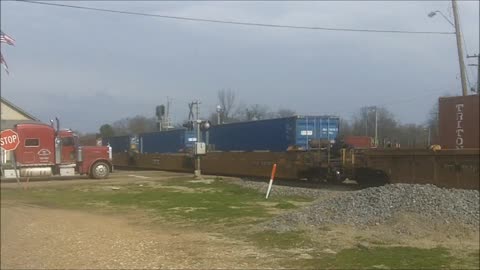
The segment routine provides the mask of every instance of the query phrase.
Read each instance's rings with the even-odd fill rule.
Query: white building
[[[24,123],[31,123],[40,122],[40,120],[34,116],[28,113],[24,110],[18,107],[9,101],[2,97],[1,96],[0,115],[0,121],[1,119],[0,128],[2,130],[9,129],[13,128],[15,124]],[[1,163],[5,163],[11,159],[10,155],[6,154],[4,150],[0,150],[0,159]]]

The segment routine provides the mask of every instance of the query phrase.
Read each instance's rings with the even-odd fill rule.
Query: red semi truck
[[[16,135],[10,136],[18,140],[16,149],[12,151],[6,151],[5,155],[2,159],[2,175],[5,177],[28,177],[57,175],[64,176],[71,176],[76,174],[87,175],[92,178],[99,179],[107,178],[113,170],[112,159],[112,150],[110,146],[80,146],[78,137],[72,130],[60,130],[57,118],[57,128],[53,128],[53,120],[51,125],[35,123],[21,124],[17,124],[13,130]],[[2,138],[2,148],[6,142],[12,138]],[[17,173],[15,176],[15,168],[16,164]],[[7,162],[9,158],[11,162]]]

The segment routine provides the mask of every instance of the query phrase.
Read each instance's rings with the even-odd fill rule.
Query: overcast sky
[[[461,88],[455,35],[421,35],[319,31],[256,27],[185,21],[105,13],[17,2],[1,1],[1,30],[16,39],[16,47],[2,45],[2,52],[10,68],[10,76],[1,70],[1,95],[46,122],[57,115],[62,121],[62,126],[86,132],[97,131],[101,124],[136,115],[154,116],[155,106],[166,102],[167,95],[172,101],[172,119],[177,123],[188,116],[188,102],[197,99],[201,101],[201,114],[206,115],[215,110],[217,90],[225,88],[236,91],[238,102],[265,104],[272,109],[289,108],[300,114],[334,114],[350,119],[360,107],[366,105],[384,105],[403,123],[423,123],[429,111],[440,95],[461,95]],[[426,17],[429,12],[439,10],[451,17],[451,1],[293,2],[137,2],[58,1],[67,4],[167,15],[276,24],[349,28],[368,28],[394,30],[454,32],[453,28],[442,16]],[[468,54],[479,54],[479,1],[459,1],[462,28]],[[474,67],[467,67],[471,86],[477,81]],[[466,63],[476,63],[476,59],[469,58]]]

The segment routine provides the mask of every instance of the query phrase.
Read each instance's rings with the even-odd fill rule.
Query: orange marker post
[[[273,183],[273,181],[275,176],[277,165],[278,164],[274,164],[272,169],[271,176],[269,183],[268,189],[266,195],[266,199],[268,199]]]

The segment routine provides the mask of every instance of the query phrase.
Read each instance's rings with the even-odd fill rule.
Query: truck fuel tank
[[[20,176],[23,177],[27,177],[46,176],[51,176],[52,174],[52,168],[50,167],[36,167],[34,168],[21,168],[20,171]]]

